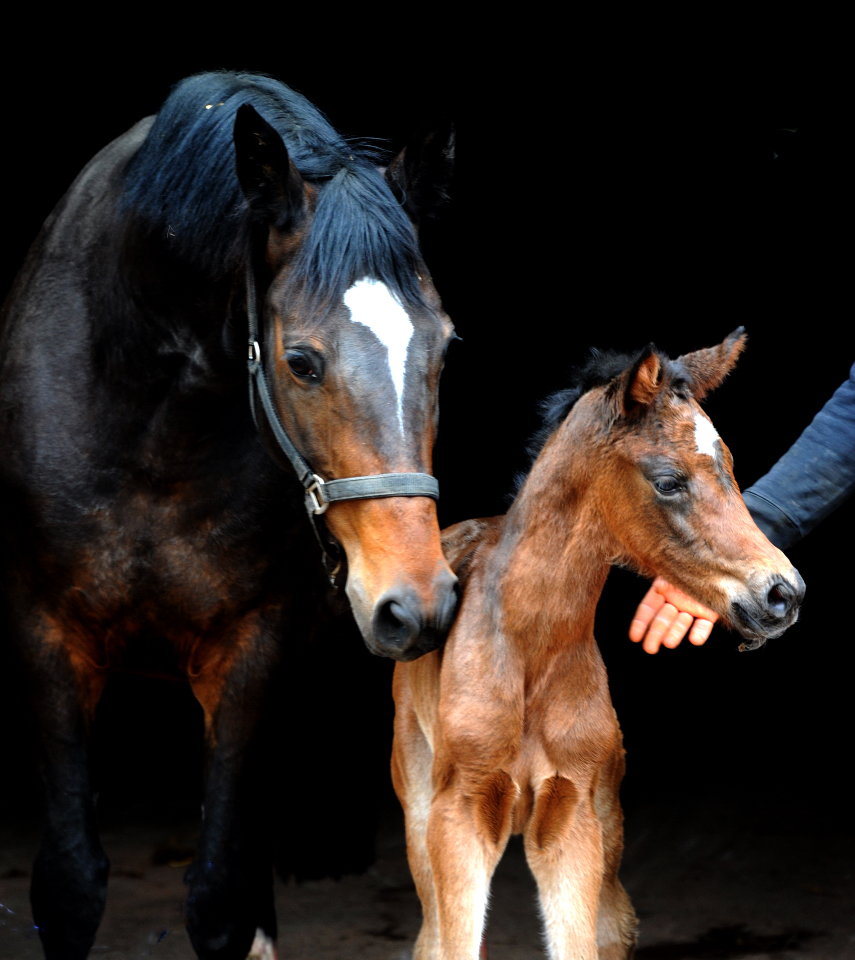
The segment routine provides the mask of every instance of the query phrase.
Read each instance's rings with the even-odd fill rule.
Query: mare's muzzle
[[[439,647],[444,642],[456,614],[460,593],[459,580],[449,571],[443,571],[437,578],[433,592],[435,603],[434,609],[428,612],[416,592],[411,587],[391,588],[377,601],[371,622],[373,643],[369,643],[374,653],[401,661],[411,661]]]
[[[746,594],[734,598],[731,607],[733,625],[747,639],[753,641],[747,648],[752,649],[761,645],[765,640],[779,637],[796,621],[805,592],[804,581],[796,569],[792,568],[789,578],[777,573],[763,578],[763,582]]]

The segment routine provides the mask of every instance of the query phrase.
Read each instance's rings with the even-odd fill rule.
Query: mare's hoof
[[[265,933],[258,927],[255,937],[246,960],[279,960],[274,941],[267,937]]]

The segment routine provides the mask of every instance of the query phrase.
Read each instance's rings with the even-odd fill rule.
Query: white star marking
[[[403,397],[408,345],[414,331],[411,321],[398,300],[382,282],[365,278],[353,284],[344,295],[344,302],[351,312],[351,319],[368,327],[386,349],[389,368],[397,397],[397,414],[402,435],[404,431],[403,420]]]
[[[715,458],[716,454],[715,441],[720,439],[719,435],[710,421],[700,413],[695,413],[695,436],[697,447],[697,451]]]

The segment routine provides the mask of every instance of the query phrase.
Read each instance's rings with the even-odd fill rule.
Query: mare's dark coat
[[[33,879],[32,901],[48,957],[85,957],[102,912],[108,864],[98,841],[86,764],[86,735],[108,668],[195,678],[201,660],[222,662],[209,735],[212,749],[199,858],[189,873],[188,917],[194,945],[202,957],[243,956],[256,926],[275,934],[268,853],[257,836],[259,798],[268,793],[269,746],[253,737],[287,638],[310,672],[299,679],[290,670],[277,696],[289,722],[297,722],[288,695],[318,691],[314,714],[290,735],[302,742],[319,729],[337,737],[293,755],[295,768],[311,757],[310,786],[322,822],[307,822],[284,847],[284,868],[299,870],[300,852],[314,859],[314,872],[364,866],[370,857],[370,842],[343,864],[335,856],[366,804],[343,809],[337,786],[372,774],[359,763],[357,710],[364,691],[333,680],[333,691],[321,683],[310,651],[325,631],[365,655],[344,602],[330,593],[296,480],[273,462],[260,441],[247,403],[246,324],[242,276],[246,257],[260,249],[256,209],[246,204],[235,176],[231,131],[238,106],[253,104],[282,135],[293,164],[316,192],[315,225],[292,272],[315,302],[330,302],[360,276],[378,277],[405,303],[422,304],[416,275],[420,262],[415,235],[404,211],[368,158],[343,141],[317,110],[288,88],[267,78],[211,73],[179,84],[157,117],[142,121],[92,159],[47,220],[5,304],[0,331],[0,425],[4,582],[10,613],[11,636],[32,693],[39,764],[47,797],[48,827]],[[344,697],[347,716],[336,722],[323,715],[334,696]],[[276,795],[277,812],[288,816],[288,796]],[[334,647],[324,650],[324,663],[339,655]]]

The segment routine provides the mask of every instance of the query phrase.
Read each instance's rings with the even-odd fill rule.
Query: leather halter
[[[320,516],[336,501],[404,496],[425,496],[439,500],[439,484],[433,476],[421,473],[392,473],[324,480],[314,472],[290,439],[275,409],[263,368],[260,339],[254,271],[251,263],[247,261],[246,282],[249,339],[248,358],[250,407],[256,427],[261,433],[256,408],[256,393],[260,401],[267,423],[280,449],[289,461],[305,491],[304,503],[322,551],[324,566],[332,584],[341,566],[342,549],[328,529],[321,528]]]

